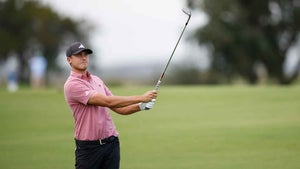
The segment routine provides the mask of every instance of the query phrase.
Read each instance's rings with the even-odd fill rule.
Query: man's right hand
[[[147,92],[143,95],[143,101],[141,102],[147,103],[145,102],[150,102],[153,100],[151,99],[156,99],[156,98],[158,94],[156,90],[152,90]]]

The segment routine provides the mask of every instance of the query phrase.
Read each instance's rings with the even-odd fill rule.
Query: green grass
[[[113,118],[120,134],[121,146],[121,169],[246,169],[298,169],[300,165],[300,86],[281,87],[277,86],[260,86],[256,87],[242,86],[179,86],[167,87],[161,86],[159,97],[153,110],[141,112],[130,116],[121,116],[113,113]],[[7,169],[70,169],[74,167],[73,117],[64,100],[63,93],[55,90],[33,91],[23,89],[15,93],[10,93],[0,90],[0,167]],[[153,87],[125,87],[123,88],[110,88],[115,95],[124,95],[139,94]]]

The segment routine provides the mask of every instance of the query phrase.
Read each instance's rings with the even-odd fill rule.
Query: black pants
[[[75,165],[76,169],[119,169],[120,161],[120,144],[118,138],[117,138],[112,141],[102,145],[98,144],[87,144],[76,141],[76,149],[75,151],[76,161]]]

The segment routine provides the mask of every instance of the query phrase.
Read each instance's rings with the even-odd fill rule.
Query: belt
[[[118,140],[118,137],[112,136],[102,139],[97,140],[89,141],[75,140],[76,144],[81,145],[102,145]]]

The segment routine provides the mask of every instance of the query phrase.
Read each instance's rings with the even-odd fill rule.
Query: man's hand
[[[154,99],[156,99],[157,95],[158,94],[156,90],[152,90],[147,92],[143,95],[142,94],[143,98],[143,101],[141,101],[145,103],[150,102]]]
[[[150,102],[144,103],[139,103],[139,106],[140,110],[147,110],[152,109],[155,103],[156,99],[152,99]]]
[[[146,102],[145,110],[148,110],[153,108],[155,103],[156,99],[152,99],[152,101],[147,103]]]
[[[140,110],[148,110],[152,108],[153,108],[154,104],[156,100],[156,98],[158,94],[156,90],[152,90],[147,92],[142,96],[144,97],[144,101],[140,103],[139,102],[139,106]]]

